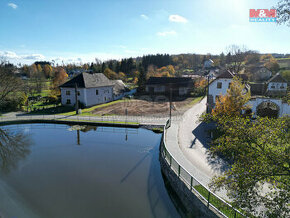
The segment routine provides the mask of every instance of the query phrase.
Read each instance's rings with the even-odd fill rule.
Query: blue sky
[[[231,44],[245,45],[247,48],[265,53],[269,52],[290,53],[290,28],[285,25],[278,26],[274,23],[249,23],[249,9],[269,9],[278,3],[274,0],[145,0],[69,0],[0,0],[0,55],[13,62],[31,63],[37,60],[53,60],[68,62],[88,62],[98,58],[103,60],[149,54],[162,53],[177,54],[182,53],[219,54]]]

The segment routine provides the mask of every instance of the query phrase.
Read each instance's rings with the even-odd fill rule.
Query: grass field
[[[227,216],[227,217],[231,218],[238,217],[244,217],[236,213],[236,217],[234,210],[222,201],[213,195],[210,195],[210,197],[209,202],[215,207]],[[208,200],[209,192],[208,190],[201,185],[196,185],[198,186],[194,186],[194,187],[204,198]]]
[[[281,58],[277,59],[277,61],[279,65],[280,68],[284,68],[288,69],[289,68],[290,70],[290,58]]]

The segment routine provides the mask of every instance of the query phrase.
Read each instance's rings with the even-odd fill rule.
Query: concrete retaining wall
[[[202,201],[202,199],[198,198],[195,194],[188,189],[188,188],[178,177],[171,169],[160,153],[159,158],[162,172],[167,179],[173,189],[180,199],[184,205],[187,211],[188,211],[189,217],[202,217],[213,218],[220,217],[208,208]]]

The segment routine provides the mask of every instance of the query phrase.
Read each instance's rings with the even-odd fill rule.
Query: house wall
[[[190,90],[186,87],[179,87],[179,94],[180,96],[185,95],[189,94],[188,93],[188,90]]]
[[[287,83],[286,83],[270,82],[268,85],[267,90],[270,91],[286,91],[287,89]]]
[[[231,79],[217,79],[213,81],[209,86],[209,95],[212,96],[213,103],[215,104],[216,100],[216,97],[221,95],[225,95],[227,92],[228,87],[229,89],[229,84],[231,83]],[[217,88],[218,81],[222,83],[222,87],[221,88]]]
[[[255,117],[257,114],[257,108],[261,103],[266,102],[270,102],[268,101],[275,103],[279,108],[279,117],[281,117],[287,115],[289,116],[290,114],[290,105],[286,104],[288,103],[283,103],[281,99],[265,98],[261,98],[263,97],[259,98],[258,98],[250,100],[247,104],[247,105],[251,106],[252,111]]]
[[[61,101],[62,105],[68,105],[72,106],[75,105],[75,88],[60,88],[61,90]],[[80,88],[77,90],[81,93],[80,94],[78,97],[79,101],[85,104],[85,98],[86,100],[85,94],[86,96],[85,89]],[[70,99],[71,103],[69,104],[67,104],[67,100]],[[65,94],[67,93],[65,92],[70,91],[70,95]]]
[[[152,87],[154,88],[154,93],[164,93],[166,91],[166,87],[163,85],[146,85],[146,92],[149,92]]]
[[[106,87],[90,88],[84,89],[86,88],[77,88],[80,93],[79,97],[78,95],[78,100],[86,106],[90,106],[99,104],[109,102],[113,100],[113,88],[112,86],[108,86]],[[71,106],[75,105],[75,89],[73,88],[61,88],[61,101],[62,105],[67,105],[67,99],[70,99],[71,103],[69,105]],[[70,95],[66,95],[66,91],[70,91]],[[98,90],[98,95],[96,95],[96,90]]]
[[[104,103],[109,102],[113,100],[113,86],[106,86],[108,87],[104,87],[92,88],[86,89],[86,100],[87,98],[86,106],[90,106]],[[96,95],[96,90],[98,90],[98,95]]]

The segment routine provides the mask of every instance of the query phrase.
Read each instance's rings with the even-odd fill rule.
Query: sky
[[[259,23],[249,22],[249,9],[269,9],[277,4],[278,0],[134,0],[0,0],[0,56],[13,63],[32,63],[38,60],[82,63],[94,61],[96,57],[101,60],[117,59],[160,53],[178,54],[182,53],[215,54],[226,52],[226,48],[232,44],[243,45],[252,50],[256,50],[262,53],[290,53],[290,27],[273,23]]]

